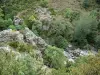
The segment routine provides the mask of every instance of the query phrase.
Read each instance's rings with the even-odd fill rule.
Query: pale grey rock
[[[47,21],[51,21],[52,19],[51,12],[47,10],[49,9],[47,8],[38,7],[37,9],[36,7],[36,12],[38,15],[40,21],[44,21],[43,20]]]
[[[18,41],[23,42],[23,35],[18,31],[14,31],[10,29],[8,30],[4,30],[0,32],[0,43],[3,42]]]
[[[63,52],[64,56],[68,58],[68,61],[75,62],[75,58],[76,59],[81,56],[92,56],[90,55],[95,56],[98,52],[93,49],[94,50],[84,50],[83,48],[83,50],[79,48],[75,49],[74,47],[73,49],[71,45],[70,47],[68,46],[67,50],[66,50]]]
[[[21,25],[23,22],[24,21],[20,18],[16,16],[14,16],[14,25]]]
[[[50,24],[53,19],[53,18],[50,11],[49,12],[48,8],[46,8],[38,7],[37,9],[36,7],[36,12],[38,15],[39,22],[40,20],[43,24],[42,25],[42,30],[48,30],[50,28]]]
[[[47,44],[42,38],[37,36],[30,30],[28,29],[30,28],[25,28],[25,29],[23,34],[25,38],[24,40],[29,43],[33,45],[35,45],[40,49],[44,49],[47,45]]]

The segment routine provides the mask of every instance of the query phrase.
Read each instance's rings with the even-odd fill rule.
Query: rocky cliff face
[[[31,62],[33,60],[34,61],[33,66],[34,64],[34,70],[37,71],[38,70],[42,72],[41,75],[42,75],[42,73],[46,75],[50,75],[49,74],[51,75],[51,69],[49,68],[45,65],[44,66],[42,55],[42,51],[46,48],[47,44],[45,42],[42,38],[35,35],[32,31],[27,28],[26,28],[22,31],[14,31],[10,29],[11,30],[4,30],[0,32],[0,52],[4,52],[5,54],[10,53],[14,54],[16,60],[24,60],[28,58],[26,57],[30,57]],[[20,52],[8,45],[10,44],[7,43],[12,42],[14,41],[17,41],[18,42],[31,44],[33,47],[36,47],[36,49],[33,49],[33,53],[31,53],[35,56],[32,58],[29,53],[25,52],[24,54],[24,52]]]
[[[12,29],[6,30],[1,31],[0,34],[0,41],[1,43],[14,41],[23,42],[25,42],[33,45],[34,47],[34,45],[38,47],[40,49],[45,48],[47,45],[44,40],[40,37],[36,36],[32,31],[27,28],[24,29],[24,30],[20,32],[21,31],[13,31]]]
[[[39,58],[40,56],[42,60],[42,53],[48,45],[42,38],[37,36],[30,30],[28,29],[30,28],[26,28],[22,31],[14,31],[10,29],[9,30],[5,30],[0,32],[0,43],[5,43],[13,41],[23,42],[24,43],[28,43],[32,45],[33,46],[37,47],[37,50],[35,51],[38,56],[39,54]],[[76,59],[77,57],[91,55],[95,55],[97,52],[93,50],[90,51],[86,50],[76,49],[72,49],[72,45],[70,48],[70,46],[67,48],[68,49],[63,52],[64,54],[68,59],[68,60],[73,62],[75,58]],[[7,49],[5,50],[10,51],[10,49],[9,45],[3,46],[5,47],[1,46],[0,49],[5,49],[3,50]]]
[[[35,71],[37,72],[38,70],[40,74],[38,75],[52,75],[52,69],[45,65],[44,64],[43,60],[44,60],[42,56],[44,51],[48,45],[42,38],[37,36],[30,30],[28,30],[30,29],[26,27],[24,30],[19,31],[15,31],[10,29],[8,30],[4,30],[0,32],[0,53],[3,52],[5,53],[3,54],[7,54],[9,53],[14,54],[14,59],[17,60],[23,60],[27,61],[25,60],[30,60],[34,66],[32,66],[34,70]],[[75,62],[74,60],[79,57],[82,56],[94,55],[98,53],[97,52],[92,50],[90,51],[78,49],[73,49],[71,45],[63,52],[63,53],[66,58],[68,58],[69,61],[74,62]],[[11,42],[15,41],[16,41],[20,43],[28,44],[32,45],[33,48],[31,52],[33,53],[22,52],[16,50],[18,49],[16,48],[11,47],[8,43]]]

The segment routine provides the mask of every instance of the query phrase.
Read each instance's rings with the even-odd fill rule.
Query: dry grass
[[[81,10],[81,1],[83,0],[49,0],[49,6],[62,11],[63,10],[67,8],[71,8],[73,10]]]

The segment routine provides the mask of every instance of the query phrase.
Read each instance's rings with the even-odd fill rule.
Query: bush
[[[13,25],[11,25],[7,28],[14,30],[16,30],[16,27]]]
[[[74,38],[73,39],[76,44],[80,46],[83,46],[89,43],[90,44],[94,44],[95,42],[95,37],[96,37],[98,33],[97,32],[97,27],[98,23],[95,18],[89,17],[89,16],[84,18],[80,18],[82,19],[78,21],[76,26],[75,29]]]
[[[58,69],[60,70],[53,69],[52,74],[53,75],[68,75],[65,68],[63,69]]]
[[[33,32],[38,35],[45,39],[45,40],[48,39],[46,40],[50,42],[47,42],[51,45],[54,45],[56,46],[61,48],[62,47],[63,48],[65,47],[65,43],[67,47],[67,42],[68,44],[67,39],[68,41],[72,39],[73,29],[72,25],[70,24],[72,23],[67,22],[64,20],[55,20],[50,22],[50,23],[46,21],[41,22],[37,20],[36,20],[31,23],[33,24],[29,24],[32,26],[30,26]],[[57,38],[58,40],[58,36],[62,36],[62,40],[61,41],[59,44],[59,46],[56,45],[57,43],[55,42],[58,42]],[[60,46],[60,44],[61,43],[61,45],[63,46]],[[45,28],[42,27],[45,26]]]
[[[96,3],[99,4],[100,4],[100,0],[96,0]]]
[[[68,45],[68,41],[64,38],[62,36],[58,36],[55,40],[55,45],[59,48],[67,48]]]
[[[65,16],[66,18],[70,18],[71,16],[72,10],[68,8],[67,8],[65,12]]]
[[[88,0],[84,0],[83,2],[83,6],[84,8],[88,8],[90,5],[90,1]]]
[[[22,30],[26,27],[23,25],[11,25],[7,28],[9,29],[16,30]]]
[[[35,68],[36,64],[32,63],[37,60],[33,60],[35,59],[33,58],[29,55],[23,55],[25,54],[22,55],[21,53],[21,56],[19,56],[18,55],[16,56],[14,53],[10,52],[11,53],[7,53],[4,51],[0,50],[0,75],[37,75],[36,72],[37,74],[36,66]],[[17,56],[20,57],[18,59],[17,57]]]
[[[45,49],[44,54],[43,56],[45,65],[49,66],[49,67],[57,69],[64,68],[66,64],[63,63],[66,62],[66,59],[63,53],[63,50],[56,47],[49,46]]]
[[[68,18],[69,18],[70,22],[75,21],[73,20],[78,20],[80,17],[80,13],[76,11],[74,12],[70,9],[66,9],[65,13],[65,17]]]
[[[54,20],[50,25],[50,27],[48,31],[46,31],[48,37],[50,38],[50,37],[54,38],[55,42],[59,35],[60,36],[64,36],[62,37],[68,40],[68,41],[72,39],[73,30],[73,26],[68,22],[67,22],[64,20]]]
[[[20,52],[28,52],[28,53],[32,52],[34,48],[29,44],[25,43],[22,43],[15,41],[7,43],[12,47],[19,51]]]
[[[40,0],[40,6],[44,7],[48,7],[48,0]]]
[[[40,34],[42,30],[42,22],[41,22],[37,20],[35,20],[32,25],[32,30],[35,34],[40,35]]]
[[[4,16],[3,11],[0,7],[0,18],[2,18]]]
[[[57,13],[55,9],[53,8],[49,8],[49,10],[51,13],[51,15],[56,15]]]
[[[97,36],[96,36],[95,40],[95,44],[96,48],[100,48],[100,35],[99,35]]]
[[[75,62],[77,63],[75,63],[76,66],[71,67],[70,70],[70,74],[68,75],[99,75],[100,73],[100,54],[95,56],[90,56],[82,58],[81,58],[77,61],[80,63]],[[80,61],[81,62],[79,62],[79,61]],[[93,64],[94,64],[94,65],[93,66]]]
[[[2,30],[6,29],[11,25],[13,25],[13,21],[10,19],[6,20],[0,19],[0,30]]]

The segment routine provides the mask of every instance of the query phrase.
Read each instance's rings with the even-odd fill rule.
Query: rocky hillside
[[[0,75],[100,75],[100,52],[99,54],[100,48],[100,1],[98,0],[4,0],[0,0]]]

